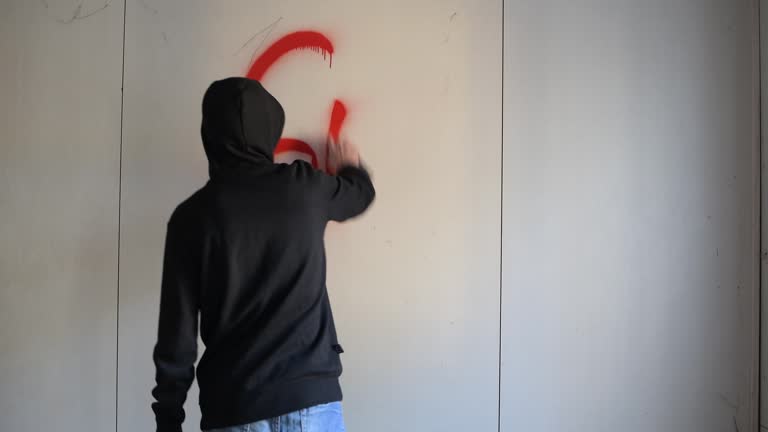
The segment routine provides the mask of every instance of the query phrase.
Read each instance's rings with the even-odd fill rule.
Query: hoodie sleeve
[[[341,168],[335,176],[325,176],[324,181],[324,194],[328,201],[328,212],[330,220],[340,222],[360,215],[368,208],[375,198],[375,189],[369,174],[363,167],[346,166]]]
[[[190,240],[192,232],[175,214],[168,223],[163,270],[157,343],[154,349],[153,358],[156,368],[156,385],[152,392],[156,402],[151,405],[155,413],[158,432],[182,432],[181,425],[185,417],[183,406],[194,377],[194,363],[197,357],[198,305],[200,284],[199,277],[199,263],[200,247]]]

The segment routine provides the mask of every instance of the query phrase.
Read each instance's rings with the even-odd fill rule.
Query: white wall
[[[152,347],[155,339],[164,227],[174,206],[206,181],[206,164],[199,137],[200,101],[211,80],[245,73],[253,55],[282,35],[302,28],[323,31],[335,44],[332,69],[314,52],[297,53],[282,60],[264,81],[288,110],[287,134],[322,146],[331,101],[338,96],[351,108],[345,131],[361,145],[380,191],[374,208],[362,220],[328,229],[329,285],[345,353],[344,387],[349,430],[380,431],[741,431],[757,429],[758,199],[756,16],[752,0],[513,0],[279,1],[127,0],[123,67],[123,3],[113,0],[8,1],[0,20],[0,333],[0,431],[151,430]],[[197,392],[192,389],[185,430],[198,430]],[[125,72],[125,97],[121,112],[121,77]]]
[[[756,77],[753,66],[754,6],[750,0],[687,1],[510,0],[505,2],[503,297],[502,431],[756,431],[757,269],[757,200]]]
[[[213,79],[245,73],[253,55],[286,33],[308,29],[324,32],[336,44],[332,67],[314,52],[297,52],[275,66],[263,83],[283,103],[288,117],[285,135],[306,139],[322,147],[332,100],[339,97],[349,104],[348,135],[358,143],[374,174],[378,192],[376,205],[362,219],[343,226],[333,225],[328,230],[329,287],[341,341],[345,348],[343,381],[348,429],[370,432],[400,430],[452,430],[493,431],[497,430],[498,374],[501,105],[501,2],[494,0],[361,2],[357,0],[256,2],[240,1],[128,1],[127,16],[121,244],[119,431],[150,430],[153,423],[150,394],[154,376],[151,354],[156,332],[164,225],[174,207],[207,180],[207,167],[199,136],[200,104],[204,90]],[[196,392],[187,405],[189,431],[199,423]],[[250,38],[277,21],[275,25],[241,48]]]
[[[0,19],[0,239],[0,431],[106,431],[115,427],[116,322],[119,152],[120,138],[120,82],[122,62],[122,4],[116,2],[86,18],[80,18],[101,8],[97,1],[84,2],[78,13],[76,1],[4,1]]]

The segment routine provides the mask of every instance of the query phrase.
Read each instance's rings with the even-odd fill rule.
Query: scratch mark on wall
[[[57,21],[63,24],[69,24],[77,20],[85,19],[94,15],[104,10],[110,6],[111,0],[108,0],[100,7],[89,12],[83,12],[83,0],[79,3],[73,12],[72,17],[66,20],[57,19]],[[45,4],[47,9],[47,1]]]
[[[273,22],[266,27],[260,30],[247,40],[233,55],[237,54],[241,51],[255,39],[258,35],[265,34],[261,41],[257,47],[254,51],[258,51],[263,45],[271,33],[277,25],[284,17],[281,16]]]
[[[77,6],[74,11],[72,17],[68,20],[57,20],[60,22],[66,24],[68,24],[78,19],[82,9],[82,0]]]
[[[283,18],[284,17],[280,17],[270,26],[269,30],[256,48],[255,52],[258,52],[262,47],[271,34],[274,29],[275,29],[277,25]]]
[[[445,33],[442,42],[443,45],[448,43],[450,40],[451,36],[450,31]],[[456,17],[458,12],[454,12],[450,15],[449,19],[449,23],[452,23]]]
[[[80,15],[77,19],[84,19],[89,17],[93,15],[106,9],[109,5],[109,3],[105,3],[102,7],[84,15]]]
[[[166,42],[167,44],[168,40],[166,32],[162,31],[164,32],[161,32],[162,37],[165,42]]]
[[[738,427],[738,422],[735,415],[734,417],[733,415],[734,430],[736,432],[740,432],[739,425]]]

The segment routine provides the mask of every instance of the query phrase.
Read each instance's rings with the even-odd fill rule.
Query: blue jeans
[[[345,432],[341,402],[335,402],[315,406],[274,418],[243,425],[210,430],[206,432]]]

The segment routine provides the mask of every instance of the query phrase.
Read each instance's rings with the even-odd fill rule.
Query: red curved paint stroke
[[[322,54],[324,58],[329,55],[331,67],[334,48],[330,40],[323,34],[313,31],[297,31],[282,37],[267,48],[252,64],[246,76],[252,79],[262,81],[265,75],[274,64],[285,55],[293,51],[307,49]],[[317,155],[313,148],[305,142],[294,138],[281,138],[273,153],[277,155],[288,152],[300,152],[310,156],[313,167],[319,169],[319,163]],[[333,104],[327,137],[338,140],[342,126],[347,114],[347,110],[344,104],[338,98]],[[326,145],[326,171],[330,171],[328,164],[328,148]]]
[[[328,134],[328,136],[334,139],[334,140],[338,140],[343,123],[347,115],[347,111],[346,107],[340,100],[336,99],[333,106],[331,116]]]
[[[347,114],[347,110],[344,104],[340,100],[336,99],[332,109],[328,133],[328,138],[331,138],[338,142],[341,129]],[[326,151],[325,156],[326,166],[325,168],[327,172],[331,172],[331,168],[329,164],[329,160],[328,155],[329,147],[326,143]]]
[[[276,155],[288,152],[297,152],[306,154],[311,157],[311,163],[314,167],[318,167],[319,163],[315,152],[308,144],[301,140],[290,138],[281,138],[276,147],[274,153]]]
[[[286,35],[275,42],[269,47],[255,60],[247,74],[247,77],[253,79],[261,81],[268,70],[275,63],[282,57],[292,51],[297,50],[308,49],[323,54],[324,58],[328,54],[332,67],[332,56],[334,52],[334,47],[330,40],[321,33],[313,31],[299,31]]]
[[[277,155],[288,152],[298,152],[306,154],[311,157],[311,162],[314,167],[319,169],[319,163],[316,153],[313,148],[303,141],[292,138],[281,138],[278,143],[273,154]],[[346,106],[340,100],[336,99],[333,105],[328,133],[328,137],[338,141],[343,124],[347,114]],[[331,172],[328,162],[328,147],[326,144],[326,149],[325,158],[326,164],[325,171]]]

